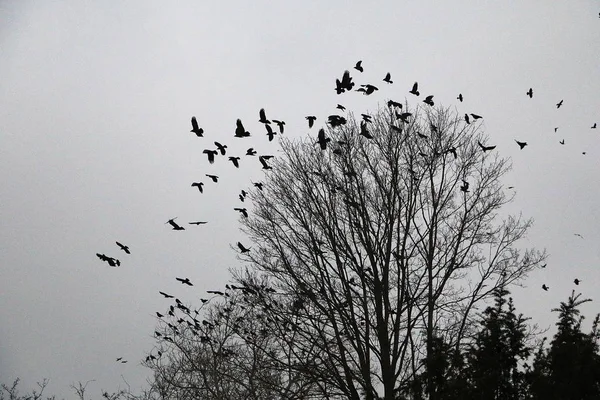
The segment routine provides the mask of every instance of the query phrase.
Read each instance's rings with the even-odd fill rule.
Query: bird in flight
[[[190,282],[189,278],[182,278],[176,277],[176,280],[180,282],[189,286],[193,286],[194,285]]]
[[[120,266],[120,262],[119,260],[112,257],[109,257],[103,254],[97,253],[96,252],[97,257],[103,261],[107,262],[110,265],[108,266],[115,267]]]
[[[597,123],[594,123],[591,127],[591,129],[597,129]]]
[[[533,91],[531,87],[526,93],[526,95],[530,97],[531,99],[533,96]]]
[[[156,314],[158,318],[162,318],[164,315],[158,312],[156,312]]]
[[[478,120],[478,119],[482,118],[482,116],[472,113],[470,114],[471,116],[474,120]]]
[[[261,108],[259,112],[259,118],[260,116],[259,122],[263,123],[264,124],[270,124],[270,122],[266,117],[265,111],[264,108]]]
[[[239,168],[239,161],[240,157],[229,156],[231,157],[227,158],[231,161],[236,168]]]
[[[460,102],[463,102],[463,98],[462,94],[459,94],[457,98]]]
[[[124,245],[117,241],[116,243],[120,248],[120,249],[124,251],[125,253],[130,254],[130,251],[128,246]]]
[[[246,248],[241,242],[237,242],[237,245],[240,250],[242,254],[250,252],[250,248]]]
[[[402,108],[402,104],[398,102],[391,100],[390,99],[387,103],[387,106],[390,107],[397,107],[401,109]]]
[[[577,285],[579,285],[579,284],[581,281],[579,279],[575,278],[573,282]]]
[[[274,132],[270,125],[266,124],[265,123],[265,127],[267,131],[267,135],[269,139],[271,142],[276,134],[276,132]]]
[[[197,187],[200,193],[203,193],[203,187],[204,183],[202,182],[193,182],[191,185],[191,187]]]
[[[263,183],[259,182],[255,182],[257,183],[253,183],[254,186],[258,188],[258,189],[262,191],[263,189]]]
[[[581,239],[585,239],[584,238],[581,234],[577,233],[576,233],[573,235],[580,237]]]
[[[186,229],[176,223],[174,220],[176,219],[176,217],[167,221],[165,224],[170,224],[173,228],[173,230],[184,230]]]
[[[375,86],[370,84],[365,84],[367,85],[361,85],[361,88],[357,89],[357,91],[360,91],[364,93],[365,95],[369,95],[373,93],[379,89]]]
[[[361,60],[356,63],[354,68],[362,73],[364,70],[361,64],[362,64],[362,60]]]
[[[202,224],[206,224],[208,222],[206,221],[197,221],[193,222],[189,222],[189,224],[193,225],[197,225],[198,226]]]
[[[526,142],[522,142],[515,140],[515,141],[519,146],[521,150],[526,146],[529,144]]]
[[[432,95],[428,95],[430,96],[427,96],[423,102],[431,106],[434,106],[434,101],[432,100],[434,96]]]
[[[338,109],[342,111],[345,111],[346,109],[343,105],[339,104],[337,104],[336,109]]]
[[[267,164],[267,160],[271,158],[273,156],[266,156],[262,155],[264,156],[259,156],[259,160],[262,165],[262,168],[266,170],[272,169],[272,167]]]
[[[222,154],[220,155],[225,155],[226,153],[226,151],[227,145],[223,145],[218,142],[215,141],[214,143],[217,147],[217,150]]]
[[[239,212],[246,218],[248,217],[248,213],[246,208],[234,208],[234,210]]]
[[[420,93],[418,90],[418,82],[415,82],[412,88],[409,92],[410,93],[419,97]]]
[[[212,164],[214,163],[215,157],[218,153],[218,151],[216,150],[205,149],[203,152],[203,154],[207,154],[209,163]]]
[[[163,297],[167,299],[172,298],[174,298],[174,296],[173,296],[161,291],[159,291],[159,292]]]
[[[336,92],[338,95],[345,92],[347,90],[352,90],[355,84],[352,82],[352,78],[348,70],[346,70],[343,75],[341,83],[339,79],[336,79]]]
[[[561,107],[563,103],[563,102],[562,98],[560,102],[556,104],[557,109]]]
[[[249,148],[246,153],[247,156],[253,156],[257,154],[257,152],[253,149],[255,148]]]
[[[470,124],[470,120],[469,115],[465,113],[464,118],[466,123],[469,124]]]
[[[192,125],[192,129],[193,130],[189,131],[194,133],[199,137],[203,137],[203,132],[204,132],[202,128],[200,128],[198,124],[195,116],[193,116],[191,120]]]
[[[496,146],[485,146],[479,142],[478,143],[478,144],[483,151],[484,152],[490,151],[496,148]]]
[[[549,287],[547,285],[543,284],[542,287],[542,288],[544,291],[548,291]]]
[[[218,181],[219,176],[218,178],[218,176],[209,174],[205,174],[205,176],[209,177],[214,183],[217,183]]]
[[[317,117],[315,116],[306,116],[305,118],[307,119],[309,124],[309,128],[312,128]]]
[[[566,144],[565,143],[564,139],[558,142],[562,145]]]
[[[321,150],[326,150],[327,144],[331,139],[325,137],[325,132],[323,128],[322,127],[319,131],[318,136],[318,141],[315,143],[318,143],[320,146]]]
[[[279,130],[279,131],[282,135],[284,132],[284,128],[285,122],[280,120],[273,119],[272,122],[273,122],[278,126]]]
[[[383,80],[384,81],[390,84],[394,83],[393,82],[391,79],[391,74],[388,72]]]
[[[241,120],[237,118],[236,125],[235,137],[247,137],[251,136],[249,132],[245,130]]]
[[[368,132],[367,125],[367,121],[361,121],[360,130],[360,134],[368,139],[372,139],[374,137]]]

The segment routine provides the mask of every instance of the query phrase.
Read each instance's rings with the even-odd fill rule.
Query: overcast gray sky
[[[515,186],[517,197],[507,210],[537,220],[524,245],[548,249],[548,269],[534,272],[521,290],[514,290],[517,308],[545,328],[556,322],[550,310],[571,293],[575,276],[583,281],[577,289],[596,300],[582,310],[589,317],[600,309],[600,182],[600,129],[589,128],[600,121],[600,4],[596,1],[440,1],[404,2],[313,1],[180,1],[172,4],[159,1],[96,2],[72,1],[0,1],[0,284],[0,381],[22,377],[25,389],[41,378],[51,378],[49,392],[70,397],[69,383],[95,379],[88,389],[94,394],[124,386],[121,375],[137,390],[149,373],[138,363],[153,346],[154,313],[168,307],[157,291],[173,293],[185,301],[196,302],[206,289],[223,287],[237,261],[231,245],[242,238],[233,207],[238,205],[237,192],[262,176],[258,166],[243,159],[240,171],[222,158],[210,166],[201,152],[216,140],[230,145],[229,153],[242,155],[250,142],[231,141],[238,117],[250,131],[259,129],[258,110],[264,106],[270,118],[284,119],[289,137],[308,134],[304,115],[327,116],[339,101],[360,112],[390,98],[403,102],[413,82],[418,80],[422,94],[435,94],[435,102],[484,116],[484,127],[501,154],[512,158],[514,167],[505,184]],[[335,79],[362,58],[365,71],[358,79],[381,87],[376,96],[335,96]],[[163,223],[176,215],[181,223],[199,219],[210,220],[208,225],[176,233]],[[260,152],[276,154],[277,146],[258,136],[251,142]],[[121,268],[110,268],[95,257],[98,252],[122,259]],[[190,116],[195,115],[206,133],[203,140],[190,133]],[[182,287],[174,276],[189,276],[195,288]],[[189,186],[195,180],[206,181],[204,195]],[[116,247],[115,240],[130,245],[132,255],[126,255]],[[203,174],[216,172],[222,179],[216,186]],[[387,86],[381,80],[389,70],[395,84]],[[520,152],[513,139],[527,141],[530,145]],[[130,360],[127,364],[114,363],[117,356]],[[535,92],[532,100],[524,94],[531,86]],[[466,98],[462,104],[455,99],[459,92]],[[542,282],[551,287],[547,293],[540,289]]]

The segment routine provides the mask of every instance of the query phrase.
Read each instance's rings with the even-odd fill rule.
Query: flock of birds
[[[181,311],[191,319],[177,318],[177,324],[186,324],[195,334],[199,334],[203,327],[212,329],[211,322],[205,320],[201,322],[197,319],[198,310],[192,311],[174,296],[159,290],[160,295],[167,299],[175,299],[166,314],[174,318],[176,310]],[[346,70],[341,79],[336,79],[335,91],[338,95],[346,92],[355,91],[368,96],[380,89],[371,83],[360,85],[356,90],[350,71]],[[235,168],[240,168],[242,157],[228,154],[228,145],[214,141],[215,148],[204,149],[202,153],[206,155],[209,164],[213,164],[217,157],[226,157]],[[262,124],[269,142],[273,141],[275,136],[284,134],[285,121],[277,119],[268,119],[264,108],[259,111],[258,122]],[[242,286],[226,285],[226,291],[210,290],[206,292],[215,296],[229,296],[230,290],[239,290],[246,294],[256,294],[260,292],[274,292],[273,288],[248,284]],[[390,100],[386,103],[401,123],[407,123],[412,115],[410,112],[403,112],[401,103]],[[362,114],[359,134],[368,139],[374,138],[368,128],[373,119],[369,114]],[[252,136],[240,119],[237,119],[233,138],[242,139]],[[322,150],[326,150],[332,139],[327,136],[323,127],[318,130],[316,143]],[[331,114],[325,122],[333,128],[346,124],[347,120],[343,115]],[[200,138],[204,138],[204,129],[200,127],[195,115],[191,119],[191,132]],[[97,257],[111,267],[119,267],[122,263],[116,258],[97,253]],[[257,157],[263,170],[271,170],[272,166],[268,162],[274,155],[262,154]],[[470,124],[484,117],[474,113],[464,113],[465,124]],[[182,231],[186,228],[176,222],[177,216],[168,220],[165,224],[169,224],[173,230]],[[497,145],[489,145],[477,142],[483,153],[495,150]],[[248,147],[243,157],[248,158],[255,158],[258,153],[253,147]],[[419,85],[416,81],[408,92],[416,97],[420,96]],[[191,187],[196,188],[200,193],[204,193],[205,182],[192,182]],[[305,116],[309,129],[314,127],[317,117],[313,115]],[[252,249],[237,241],[237,247],[241,254],[249,253]],[[248,218],[248,209],[240,206],[232,209],[244,217]],[[155,330],[155,337],[168,341],[174,341],[171,337]],[[428,105],[434,107],[434,95],[427,95],[422,102]],[[189,278],[175,277],[182,285],[193,286]],[[460,190],[465,193],[469,192],[469,181],[463,180]],[[215,184],[219,182],[219,175],[205,174],[208,179]],[[242,189],[238,195],[239,201],[244,202],[248,193]],[[116,242],[119,248],[130,255],[129,246]],[[528,146],[527,142],[514,139],[521,150]],[[394,84],[388,71],[383,79],[386,84]],[[353,68],[361,73],[364,71],[361,60]],[[175,335],[179,333],[177,325],[167,323]],[[252,182],[253,186],[260,190],[264,189],[262,182]],[[208,221],[190,221],[189,225],[204,225]],[[529,88],[525,93],[529,98],[533,98],[533,88]],[[457,157],[456,148],[450,148],[445,151]],[[150,354],[146,357],[146,361],[154,360],[158,357]],[[342,112],[347,109],[339,103],[336,108]],[[464,99],[463,94],[459,93],[457,98],[461,103]],[[391,128],[400,132],[402,127],[392,125]],[[207,336],[200,335],[200,341],[210,340]],[[555,105],[558,110],[563,104],[563,99]],[[543,283],[542,289],[547,292],[550,287]],[[156,311],[157,318],[162,319],[164,314]],[[208,303],[211,299],[202,298],[202,304]],[[116,362],[126,363],[127,361],[119,357]],[[574,282],[577,286],[581,281],[576,278]],[[428,138],[423,133],[417,134],[423,138]],[[598,128],[595,122],[590,129]],[[582,234],[574,234],[583,239]],[[431,129],[435,131],[436,127],[432,125]],[[564,139],[559,142],[564,145]]]

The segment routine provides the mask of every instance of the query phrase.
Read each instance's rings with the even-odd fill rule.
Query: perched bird
[[[383,80],[383,81],[388,83],[391,84],[394,82],[391,79],[391,74],[388,72]]]
[[[193,286],[194,285],[190,282],[189,278],[182,278],[176,277],[176,280],[180,282],[189,286]]]
[[[193,182],[191,185],[191,187],[197,187],[200,193],[203,193],[203,182]]]
[[[531,99],[533,96],[533,91],[531,87],[526,93],[526,95],[528,95]]]
[[[192,125],[192,129],[193,130],[189,131],[194,133],[199,137],[203,137],[203,129],[199,127],[195,116],[193,116],[191,120]]]
[[[237,119],[236,124],[235,138],[236,137],[247,137],[251,136],[249,132],[246,131],[240,119]]]
[[[207,154],[209,163],[212,164],[214,163],[215,157],[218,153],[218,151],[216,150],[205,149],[203,152],[203,154]]]
[[[427,96],[423,102],[431,106],[434,106],[434,101],[432,100],[434,96],[432,95],[428,95],[430,96]]]
[[[174,298],[174,296],[173,296],[161,291],[158,292],[167,299],[172,298]]]
[[[469,115],[465,113],[464,118],[466,123],[469,124],[470,124],[470,122]]]
[[[457,98],[460,102],[463,102],[463,98],[462,94],[459,94]]]
[[[116,243],[120,248],[120,249],[124,251],[125,253],[130,254],[130,251],[128,246],[124,245],[117,241]]]
[[[272,157],[268,156],[259,156],[259,160],[262,165],[262,169],[268,170],[273,168],[267,164],[267,160]]]
[[[412,88],[409,92],[410,93],[419,97],[420,93],[418,90],[418,82],[415,82]]]
[[[270,122],[266,117],[265,111],[264,108],[261,108],[259,112],[259,118],[260,116],[259,122],[263,123],[264,124],[270,124]]]
[[[122,360],[122,357],[120,357],[115,360],[118,362]]]
[[[246,208],[235,208],[233,209],[239,212],[246,218],[248,217],[248,213]]]
[[[496,148],[496,146],[485,146],[479,142],[477,143],[484,152],[490,151]]]
[[[197,221],[193,222],[189,222],[189,224],[193,225],[197,225],[198,226],[202,224],[206,224],[208,222],[206,221]]]
[[[555,134],[559,128],[560,127],[555,127],[554,130]]]
[[[240,200],[240,201],[244,202],[245,201],[245,197],[240,194],[239,196],[238,194],[238,196]]]
[[[521,150],[526,146],[527,146],[527,142],[522,142],[515,140],[515,141],[519,146]]]
[[[120,261],[117,259],[103,255],[105,254],[96,253],[97,257],[103,261],[107,262],[110,265],[108,266],[115,267],[120,266]]]
[[[474,120],[478,120],[478,119],[482,118],[482,116],[472,113],[470,114],[471,116]]]
[[[218,176],[209,174],[205,174],[205,176],[209,177],[214,183],[217,183],[218,181],[219,176],[218,178]]]
[[[315,143],[318,143],[320,146],[321,150],[326,150],[327,144],[331,139],[325,137],[325,132],[323,128],[322,127],[319,131],[318,136],[318,141]]]
[[[563,102],[562,98],[560,102],[556,104],[557,109],[561,107],[563,103]]]
[[[237,157],[231,156],[227,158],[233,163],[233,165],[237,168],[239,168],[239,161],[240,157]]]
[[[169,220],[164,224],[170,224],[173,228],[173,230],[185,230],[182,226],[178,225],[174,220],[177,218],[173,218]]]
[[[343,105],[339,104],[337,104],[336,109],[338,109],[342,111],[345,111],[346,109]]]
[[[335,127],[340,126],[346,124],[347,120],[343,117],[338,115],[330,115],[328,118],[328,122],[331,126],[335,128]]]
[[[253,156],[257,154],[257,152],[253,149],[255,148],[249,148],[246,153],[247,156]]]
[[[223,145],[218,142],[215,141],[214,143],[217,147],[217,150],[222,154],[220,155],[225,155],[226,153],[226,151],[227,145]]]
[[[581,281],[579,279],[575,278],[573,282],[577,285],[579,285],[579,284]]]
[[[543,283],[542,288],[544,291],[548,291],[549,287],[544,284]]]
[[[265,123],[265,127],[267,131],[267,135],[269,139],[271,142],[276,134],[276,132],[274,132],[270,125],[266,124]]]
[[[591,127],[591,129],[597,129],[597,123],[594,123]]]
[[[250,248],[245,248],[241,242],[237,242],[237,245],[240,250],[242,254],[250,252]]]
[[[354,68],[362,73],[364,70],[361,64],[362,64],[362,60],[361,60],[356,63]]]
[[[285,122],[280,120],[273,119],[272,122],[273,122],[278,126],[279,130],[279,131],[282,135],[284,132],[284,128]]]
[[[346,70],[343,76],[341,81],[337,79],[336,80],[336,92],[338,95],[345,92],[347,90],[352,90],[355,84],[352,82],[352,78],[348,70]]]
[[[317,117],[315,116],[306,116],[308,117],[304,117],[308,120],[309,126],[309,128],[312,128]]]
[[[207,293],[219,295],[223,296],[225,294],[221,291],[213,290],[207,290]],[[207,321],[203,321],[203,323],[204,325],[204,322],[208,322]]]
[[[367,114],[363,114],[365,113],[361,114],[361,116],[363,120],[364,121],[368,123],[372,122],[372,116]]]

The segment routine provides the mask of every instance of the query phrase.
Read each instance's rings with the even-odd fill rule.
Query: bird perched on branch
[[[478,142],[478,144],[483,151],[484,152],[490,151],[496,148],[496,146],[485,146],[480,142]]]

